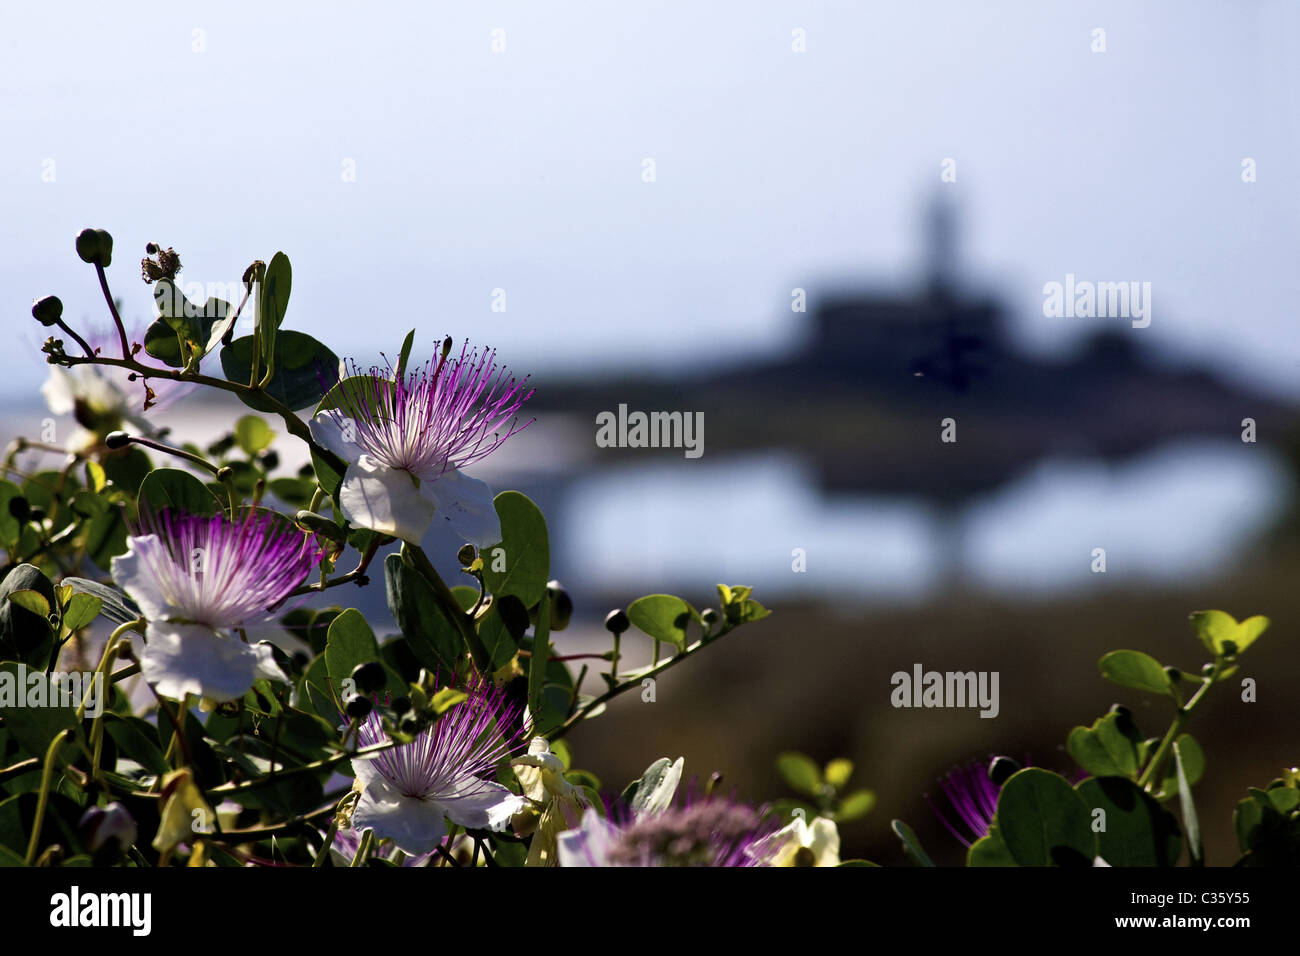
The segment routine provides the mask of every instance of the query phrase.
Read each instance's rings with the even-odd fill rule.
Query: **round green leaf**
[[[634,601],[628,606],[626,613],[632,624],[656,640],[673,644],[680,649],[685,648],[687,641],[687,624],[696,615],[691,606],[681,598],[665,594],[646,595]],[[820,781],[820,771],[813,764],[815,774]]]
[[[1004,785],[999,796],[995,821],[1012,858],[1021,866],[1090,866],[1096,856],[1096,839],[1091,828],[1091,817],[1085,804],[1068,781],[1058,775],[1039,768],[1026,768],[1011,776]]]
[[[1097,835],[1099,855],[1111,866],[1169,867],[1175,864],[1181,852],[1182,840],[1177,820],[1145,791],[1130,780],[1113,777],[1085,779],[1075,788],[1093,819]]]
[[[495,596],[513,595],[521,600],[527,609],[533,607],[543,596],[549,576],[549,540],[545,519],[538,507],[526,496],[516,491],[506,491],[497,495],[494,502],[502,530],[503,539],[500,544],[483,549],[482,554],[484,578],[488,589]]]
[[[238,419],[234,428],[235,438],[241,449],[250,456],[254,456],[269,446],[274,438],[275,433],[261,417],[253,415],[245,415]]]
[[[141,514],[169,509],[195,515],[210,516],[215,514],[219,506],[217,499],[199,479],[187,472],[169,468],[159,468],[150,472],[141,483],[138,498],[138,508]]]
[[[776,764],[778,771],[789,786],[797,792],[810,796],[818,796],[822,783],[820,771],[816,763],[806,755],[796,752],[784,752],[777,757]]]
[[[1172,686],[1169,676],[1161,664],[1152,657],[1142,652],[1130,650],[1117,650],[1104,655],[1098,664],[1102,675],[1116,684],[1158,694],[1169,694]]]
[[[266,393],[292,409],[297,410],[315,405],[338,379],[339,359],[329,348],[307,334],[292,330],[279,330],[275,342],[275,368],[273,376],[265,389]],[[252,375],[253,336],[242,336],[221,350],[220,357],[223,372],[228,380],[247,385]],[[238,396],[246,404],[259,411],[267,412],[274,411],[262,398],[241,391]]]

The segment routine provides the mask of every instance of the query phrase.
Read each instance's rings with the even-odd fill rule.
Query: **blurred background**
[[[1166,729],[1167,709],[1100,680],[1097,657],[1130,646],[1193,670],[1203,661],[1186,614],[1207,607],[1275,621],[1243,670],[1259,681],[1258,703],[1243,704],[1225,686],[1193,721],[1209,762],[1197,799],[1211,863],[1235,861],[1231,806],[1296,761],[1300,658],[1292,647],[1300,556],[1296,509],[1300,172],[1296,169],[1299,8],[1279,2],[1033,4],[651,3],[596,8],[579,3],[386,4],[9,5],[0,10],[0,303],[10,337],[0,439],[42,430],[43,330],[28,317],[33,297],[59,294],[69,322],[84,330],[109,322],[93,273],[75,257],[72,237],[86,225],[109,229],[117,242],[109,279],[129,321],[144,327],[154,306],[134,264],[150,240],[178,250],[185,289],[231,289],[251,261],[285,250],[294,268],[288,323],[367,365],[415,328],[421,361],[446,334],[493,347],[514,372],[532,375],[534,423],[471,473],[534,497],[549,517],[554,572],[576,599],[575,623],[556,639],[566,653],[606,649],[603,614],[643,594],[670,590],[706,607],[718,582],[749,585],[774,613],[660,679],[654,704],[629,693],[572,738],[577,760],[617,791],[657,756],[682,756],[701,781],[715,770],[746,799],[791,796],[773,767],[778,751],[852,758],[878,806],[844,830],[844,855],[902,862],[888,819],[903,816],[940,863],[963,858],[923,799],[954,764],[1003,752],[1067,771],[1066,733],[1123,701],[1149,736]],[[1001,713],[891,708],[891,673],[925,669],[1000,671]],[[596,414],[627,409],[703,413],[703,450],[598,448]],[[1045,285],[1070,281],[1149,283],[1149,323],[1046,314]],[[155,416],[185,438],[215,439],[238,408],[189,395]],[[379,586],[331,593],[389,623]],[[304,459],[283,435],[274,446],[288,468]],[[438,563],[454,575],[454,541]]]

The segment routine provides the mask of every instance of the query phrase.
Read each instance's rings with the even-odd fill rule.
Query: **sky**
[[[812,306],[829,290],[847,287],[906,288],[917,278],[921,209],[939,195],[959,210],[961,274],[1009,303],[1017,343],[1031,350],[1062,351],[1091,326],[1124,320],[1044,317],[1043,284],[1066,279],[1152,282],[1153,323],[1133,331],[1173,360],[1213,361],[1228,373],[1300,397],[1300,339],[1292,334],[1300,285],[1296,102],[1300,6],[1284,2],[1194,3],[531,3],[470,4],[12,3],[0,7],[0,307],[27,352],[44,337],[28,314],[32,298],[58,293],[71,320],[106,321],[92,270],[75,257],[72,239],[83,226],[106,227],[117,240],[109,280],[131,316],[146,320],[153,304],[137,273],[145,242],[156,240],[182,254],[185,282],[233,284],[251,261],[284,250],[295,268],[287,325],[318,335],[342,354],[370,360],[417,326],[427,353],[445,333],[495,345],[512,368],[603,375],[643,366],[664,372],[793,347],[807,317],[791,312],[791,289],[806,288]],[[0,393],[28,395],[45,374],[38,354],[0,383]],[[1244,158],[1254,159],[1256,182],[1241,181]],[[944,159],[955,160],[956,182],[941,181]],[[1105,30],[1105,52],[1093,52],[1096,28]]]

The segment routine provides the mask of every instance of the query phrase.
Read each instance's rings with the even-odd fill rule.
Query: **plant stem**
[[[36,852],[39,847],[40,837],[51,785],[54,763],[60,748],[75,735],[75,731],[71,727],[55,736],[48,749],[44,766],[36,811],[32,826],[32,831],[25,860],[27,866],[31,866],[36,857]]]
[[[570,717],[559,727],[545,735],[551,741],[558,740],[600,705],[634,687],[640,686],[640,682],[647,677],[655,677],[696,653],[705,646],[712,643],[729,632],[729,628],[723,628],[716,635],[702,637],[698,640],[667,660],[653,665],[647,670],[637,673],[635,678],[612,688],[608,691],[590,701],[581,709]]]
[[[1213,669],[1189,701],[1178,709],[1171,725],[1148,764],[1137,781],[1138,786],[1151,790],[1160,784],[1161,780],[1159,773],[1170,752],[1174,742],[1188,722],[1192,713],[1216,681],[1222,667],[1222,659],[1216,659]]]
[[[104,267],[97,262],[95,266],[100,286],[113,318],[119,335],[123,358],[125,360],[131,360],[131,352],[124,325],[108,287]]]

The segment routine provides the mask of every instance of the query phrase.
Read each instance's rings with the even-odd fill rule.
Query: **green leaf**
[[[1142,742],[1140,734],[1130,718],[1118,712],[1111,712],[1096,720],[1091,728],[1075,727],[1067,738],[1067,750],[1079,766],[1093,776],[1112,776],[1135,778],[1139,768],[1139,749]]]
[[[103,602],[100,598],[84,593],[73,593],[62,611],[62,625],[65,631],[69,634],[87,626],[100,614]]]
[[[1225,653],[1225,645],[1230,641],[1235,647],[1235,653],[1239,654],[1248,648],[1270,624],[1268,617],[1254,616],[1239,623],[1230,615],[1220,610],[1197,611],[1190,615],[1190,620],[1200,639],[1207,649],[1217,657]]]
[[[1153,657],[1142,652],[1130,650],[1119,650],[1108,653],[1101,658],[1099,665],[1102,676],[1119,685],[1159,694],[1169,694],[1172,686],[1168,673]]]
[[[126,449],[110,451],[102,459],[102,464],[108,480],[115,486],[131,495],[136,495],[143,480],[153,467],[148,455],[139,447],[134,445]]]
[[[89,595],[101,600],[101,613],[116,624],[128,623],[140,617],[139,609],[130,598],[116,589],[85,578],[70,576],[62,579],[61,584],[71,586],[76,593]]]
[[[1189,858],[1192,866],[1204,866],[1204,853],[1199,824],[1191,791],[1191,784],[1185,771],[1183,754],[1179,743],[1176,739],[1172,746],[1177,777],[1180,806],[1187,835]]]
[[[630,622],[643,632],[659,641],[670,643],[683,650],[687,643],[687,626],[690,620],[698,616],[693,608],[681,598],[666,594],[654,594],[639,598],[631,603],[626,610]]]
[[[493,670],[498,670],[506,665],[518,650],[520,642],[529,625],[528,612],[517,598],[509,595],[502,598],[493,598],[490,606],[477,623],[477,631],[491,658]]]
[[[986,835],[970,846],[967,856],[967,867],[1013,867],[1018,866],[995,823]]]
[[[549,640],[550,624],[550,592],[543,591],[532,646],[527,686],[529,709],[533,717],[536,733],[545,733],[551,725],[554,716],[545,713],[545,700],[543,695],[547,667],[550,654]]]
[[[269,446],[274,439],[275,433],[263,419],[255,415],[244,415],[237,420],[234,427],[234,434],[237,442],[242,450],[251,457],[255,456]]]
[[[104,729],[116,744],[120,752],[152,773],[161,776],[166,774],[170,768],[157,742],[156,731],[154,727],[142,719],[132,716],[124,717],[118,714],[106,713]]]
[[[919,840],[910,826],[900,819],[893,819],[890,826],[902,842],[905,853],[916,865],[924,867],[934,867],[935,865],[921,845]]]
[[[170,509],[192,515],[211,516],[218,510],[219,502],[199,479],[185,471],[169,468],[159,468],[150,472],[141,483],[137,501],[138,510],[142,514]]]
[[[349,608],[340,614],[330,623],[325,654],[326,666],[332,692],[340,701],[345,694],[343,681],[350,678],[353,670],[360,664],[376,661],[383,662],[372,630],[359,611]],[[384,666],[388,679],[385,691],[395,697],[407,693],[407,686],[400,676],[385,664]]]
[[[307,334],[292,330],[282,330],[275,336],[275,372],[264,392],[295,411],[315,405],[338,379],[339,359],[329,348]],[[222,368],[227,380],[247,385],[252,374],[253,336],[242,336],[221,350],[220,357]],[[239,391],[238,397],[247,405],[260,412],[274,412],[273,408],[263,399],[254,394]]]
[[[778,771],[789,786],[797,792],[810,796],[819,796],[822,785],[821,773],[817,765],[810,757],[798,752],[784,752],[777,756],[776,765]]]
[[[85,849],[78,834],[77,823],[83,811],[79,805],[63,793],[50,792],[38,842],[38,852],[55,843],[61,845],[68,856],[80,854]],[[27,792],[18,794],[0,802],[0,844],[18,853],[24,853],[35,822],[38,794]],[[70,749],[71,745],[65,745],[64,750]]]
[[[1198,742],[1189,734],[1179,734],[1175,741],[1182,754],[1183,769],[1189,784],[1194,785],[1202,779],[1206,765],[1204,753]],[[1171,766],[1162,782],[1158,798],[1164,799],[1178,793],[1180,789],[1176,768]]]
[[[1075,789],[1096,822],[1096,810],[1104,810],[1104,830],[1097,830],[1099,855],[1111,866],[1171,867],[1175,865],[1181,852],[1182,840],[1177,821],[1152,797],[1130,780],[1114,777],[1084,779]]]
[[[454,673],[458,661],[464,654],[463,640],[455,625],[443,613],[430,586],[416,570],[405,563],[400,554],[394,553],[387,556],[384,562],[387,604],[412,653],[422,666],[433,672]]]
[[[12,553],[18,542],[21,529],[21,525],[10,511],[9,504],[12,499],[22,497],[20,489],[10,481],[0,481],[0,546]]]
[[[828,762],[825,768],[824,775],[825,781],[836,789],[841,789],[847,785],[853,774],[854,766],[853,761],[843,758],[837,758]]]
[[[8,597],[11,602],[19,607],[48,620],[51,613],[50,603],[46,597],[37,591],[29,590],[17,590],[9,593]]]
[[[395,370],[394,381],[399,381],[404,378],[406,371],[413,344],[414,337],[416,330],[412,329],[408,333],[404,339],[400,350],[398,363]]]
[[[111,559],[126,552],[129,531],[123,509],[120,505],[113,505],[90,520],[87,526],[85,547],[92,561],[100,568],[106,571],[111,569]]]
[[[877,800],[875,793],[867,789],[860,789],[845,796],[840,802],[836,812],[836,819],[840,822],[847,822],[860,818],[868,813],[875,807]]]
[[[501,544],[482,549],[483,573],[488,590],[495,596],[513,595],[519,598],[527,608],[533,607],[544,596],[549,578],[549,542],[545,518],[537,507],[527,496],[515,491],[506,491],[497,495],[494,502],[504,537]]]
[[[1032,767],[1018,771],[1006,781],[999,796],[995,821],[1011,856],[1019,866],[1091,866],[1096,856],[1096,839],[1091,827],[1091,817],[1085,804],[1068,781],[1054,773]]]
[[[262,369],[267,368],[277,345],[277,331],[283,322],[291,288],[292,272],[289,260],[283,252],[277,252],[272,258],[266,269],[260,292],[260,308],[258,317],[262,347]]]
[[[44,668],[52,647],[52,634],[47,611],[42,613],[39,607],[34,610],[22,605],[23,597],[17,603],[10,600],[13,595],[25,592],[37,592],[44,600],[47,608],[57,604],[54,586],[37,567],[29,564],[20,564],[11,570],[0,583],[0,657],[12,661],[22,661],[30,666]]]
[[[80,702],[75,692],[79,688],[63,680],[53,681],[42,671],[26,668],[20,672],[18,662],[0,662],[0,686],[8,685],[15,693],[12,698],[8,693],[0,694],[1,699],[13,699],[13,705],[0,706],[0,715],[4,718],[5,726],[26,753],[44,759],[50,744],[58,734],[66,730],[79,728],[74,711]],[[78,749],[74,741],[60,747],[58,758],[60,767],[78,755]]]

